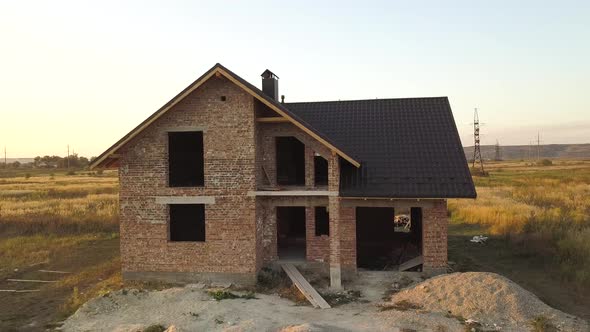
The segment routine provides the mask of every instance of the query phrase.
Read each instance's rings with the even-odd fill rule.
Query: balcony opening
[[[305,145],[293,137],[276,137],[276,160],[277,180],[277,184],[281,185],[296,186],[301,186],[305,185]]]
[[[328,161],[324,158],[322,156],[316,155],[314,157],[314,176],[315,186],[327,186],[328,184]]]

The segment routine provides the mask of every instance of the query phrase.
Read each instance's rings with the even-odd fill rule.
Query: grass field
[[[0,170],[0,289],[27,290],[40,290],[36,292],[16,293],[0,292],[0,330],[43,330],[45,326],[70,314],[84,301],[105,291],[121,287],[118,238],[118,178],[114,172],[99,173],[78,171],[73,174],[64,170]],[[54,283],[9,282],[6,278],[58,281]],[[64,274],[44,272],[39,270],[70,272]]]
[[[118,180],[115,172],[96,173],[79,170],[72,175],[63,170],[0,170],[0,289],[39,289],[30,293],[0,293],[0,330],[41,330],[71,313],[87,300],[110,290],[122,287],[120,272],[117,205]],[[590,221],[590,161],[558,161],[552,166],[539,167],[520,162],[497,163],[488,165],[490,177],[475,177],[478,194],[478,200],[448,200],[451,223],[449,230],[449,258],[456,270],[492,271],[505,275],[541,297],[544,301],[564,311],[590,319]],[[52,280],[56,283],[36,284],[8,282],[6,278]],[[491,239],[484,245],[469,242],[470,237],[480,234],[489,235]],[[47,273],[39,270],[53,270],[71,272],[66,274]]]
[[[589,318],[590,260],[590,161],[555,161],[553,166],[532,166],[522,162],[505,162],[488,164],[489,177],[473,177],[479,194],[477,200],[448,200],[451,219],[449,239],[449,259],[456,262],[459,270],[478,270],[498,272],[507,276],[533,291],[548,303],[564,310]],[[469,242],[469,237],[480,234],[492,236],[487,244],[479,245]]]

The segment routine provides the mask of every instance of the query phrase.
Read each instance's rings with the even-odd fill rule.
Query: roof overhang
[[[212,77],[214,76],[218,77],[223,76],[247,92],[255,98],[299,128],[308,134],[344,159],[356,167],[360,167],[360,163],[337,147],[325,137],[308,124],[304,122],[282,105],[276,101],[268,97],[261,91],[232,72],[218,63],[185,89],[121,139],[107,150],[100,155],[89,165],[90,169],[98,167],[104,168],[108,167],[112,167],[118,164],[119,155],[116,153],[119,149],[149,126],[182,100]]]

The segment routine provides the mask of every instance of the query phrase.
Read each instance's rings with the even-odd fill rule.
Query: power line
[[[495,161],[499,161],[501,160],[501,156],[500,147],[498,140],[496,140],[495,151],[495,155],[494,159]]]
[[[477,108],[475,108],[474,113],[474,124],[473,122],[474,128],[474,155],[473,159],[472,168],[475,168],[476,163],[479,162],[482,174],[483,173],[485,173],[483,160],[481,156],[480,143],[480,125]]]
[[[541,143],[540,137],[540,133],[538,131],[537,140],[537,161],[541,160],[540,159],[541,149],[540,143]]]

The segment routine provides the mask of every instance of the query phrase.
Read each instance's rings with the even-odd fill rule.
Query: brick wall
[[[447,232],[448,228],[447,205],[446,200],[435,200],[432,205],[422,209],[423,223],[423,245],[424,271],[429,272],[445,272],[447,264]]]
[[[306,258],[308,261],[323,262],[329,262],[330,253],[329,249],[330,243],[330,238],[326,235],[316,236],[315,231],[315,206],[311,207],[306,207]]]
[[[213,77],[184,99],[127,144],[121,149],[120,174],[120,204],[122,268],[124,272],[225,272],[254,274],[257,268],[256,247],[255,198],[247,196],[247,192],[255,189],[255,126],[253,110],[253,97],[222,77]],[[168,173],[167,156],[167,131],[187,127],[204,128],[204,158],[205,186],[196,188],[171,188],[167,186]],[[155,203],[155,196],[215,196],[215,204],[206,205],[206,242],[168,242],[168,205]],[[226,101],[221,101],[221,96],[226,96]]]
[[[276,206],[306,206],[307,246],[307,260],[340,265],[343,269],[356,270],[356,212],[354,204],[343,204],[345,200],[339,197],[255,197],[247,194],[263,186],[276,186],[275,137],[280,136],[294,136],[305,144],[306,190],[318,189],[313,187],[313,158],[315,151],[328,160],[329,191],[339,191],[339,157],[295,126],[288,123],[256,123],[254,117],[254,98],[222,77],[214,77],[193,92],[121,149],[120,172],[120,185],[121,255],[123,272],[182,272],[241,273],[253,276],[262,265],[277,258]],[[168,130],[198,126],[204,131],[204,150],[205,186],[197,188],[171,188],[167,186],[168,172],[167,158]],[[156,196],[215,196],[215,204],[206,205],[206,242],[196,243],[168,242],[168,205],[156,203]],[[424,269],[443,269],[447,262],[447,221],[445,200],[434,200],[432,204],[423,206]],[[315,206],[329,206],[330,236],[315,237]],[[267,176],[270,183],[263,183]]]
[[[257,167],[256,171],[258,178],[258,187],[277,187],[276,178],[276,137],[280,137],[291,136],[296,138],[305,145],[306,185],[306,189],[313,189],[314,178],[313,157],[315,152],[328,159],[331,154],[330,150],[297,127],[290,123],[259,123],[257,129]],[[271,183],[266,183],[268,179]]]

